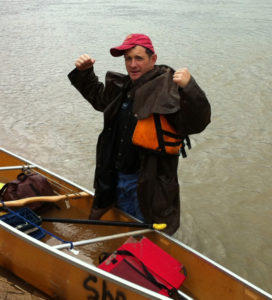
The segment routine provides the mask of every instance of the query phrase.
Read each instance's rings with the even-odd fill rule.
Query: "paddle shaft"
[[[116,234],[107,236],[97,237],[92,239],[73,242],[73,247],[78,246],[90,244],[104,241],[116,239],[126,237],[128,236],[141,235],[152,231],[152,229],[143,229],[139,230],[130,232]],[[66,243],[64,244],[53,246],[53,248],[58,249],[66,249],[71,247],[71,245],[70,243]]]
[[[35,168],[35,166],[31,165],[22,165],[18,166],[14,166],[0,167],[0,171],[13,170],[19,170],[28,169]]]
[[[98,225],[117,226],[128,227],[147,228],[153,228],[153,224],[139,223],[133,222],[129,222],[109,221],[98,220],[80,219],[68,219],[62,218],[64,219],[56,218],[42,218],[42,221],[45,222],[53,222],[62,223],[81,224],[87,224]]]

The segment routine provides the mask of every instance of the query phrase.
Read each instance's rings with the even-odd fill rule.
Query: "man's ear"
[[[157,60],[157,54],[153,54],[151,58],[153,63],[155,64]]]

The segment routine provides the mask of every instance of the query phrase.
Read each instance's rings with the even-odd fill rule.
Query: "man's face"
[[[125,58],[125,63],[128,74],[133,81],[139,78],[145,73],[153,69],[157,59],[157,54],[153,54],[150,58],[146,52],[145,48],[141,46],[137,46],[133,48],[126,51],[124,56]]]

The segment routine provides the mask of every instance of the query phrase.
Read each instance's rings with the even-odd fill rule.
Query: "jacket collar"
[[[134,82],[135,93],[133,111],[139,119],[143,119],[148,117],[151,113],[167,114],[174,113],[180,109],[180,96],[179,89],[176,83],[173,82],[173,78],[174,70],[170,67],[163,65],[155,66],[155,68],[145,74],[140,78]]]
[[[155,65],[155,68],[146,73],[134,82],[131,81],[128,75],[115,72],[108,72],[106,78],[106,83],[111,86],[113,85],[123,92],[124,88],[130,85],[132,86],[131,93],[134,99],[133,109],[133,113],[137,115],[137,118],[142,119],[147,118],[151,113],[167,114],[174,113],[180,109],[180,95],[178,86],[173,81],[173,75],[175,71],[171,68],[165,65]]]

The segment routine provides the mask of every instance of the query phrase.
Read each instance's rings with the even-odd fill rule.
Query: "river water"
[[[107,70],[125,72],[123,58],[114,58],[109,55],[109,48],[120,44],[130,32],[145,33],[151,37],[158,56],[158,63],[171,65],[174,69],[187,66],[209,98],[212,108],[212,122],[203,133],[191,137],[193,148],[188,154],[188,159],[180,159],[179,174],[182,199],[181,226],[175,237],[267,291],[272,292],[272,203],[271,199],[272,185],[271,173],[272,159],[272,101],[272,65],[271,54],[272,0],[160,0],[154,1],[96,0],[0,0],[1,41],[0,46],[1,69],[0,78],[0,145],[85,187],[92,189],[97,137],[102,127],[102,115],[94,111],[90,106],[69,83],[66,76],[73,67],[75,59],[81,54],[88,53],[96,59],[95,69],[102,82]]]

